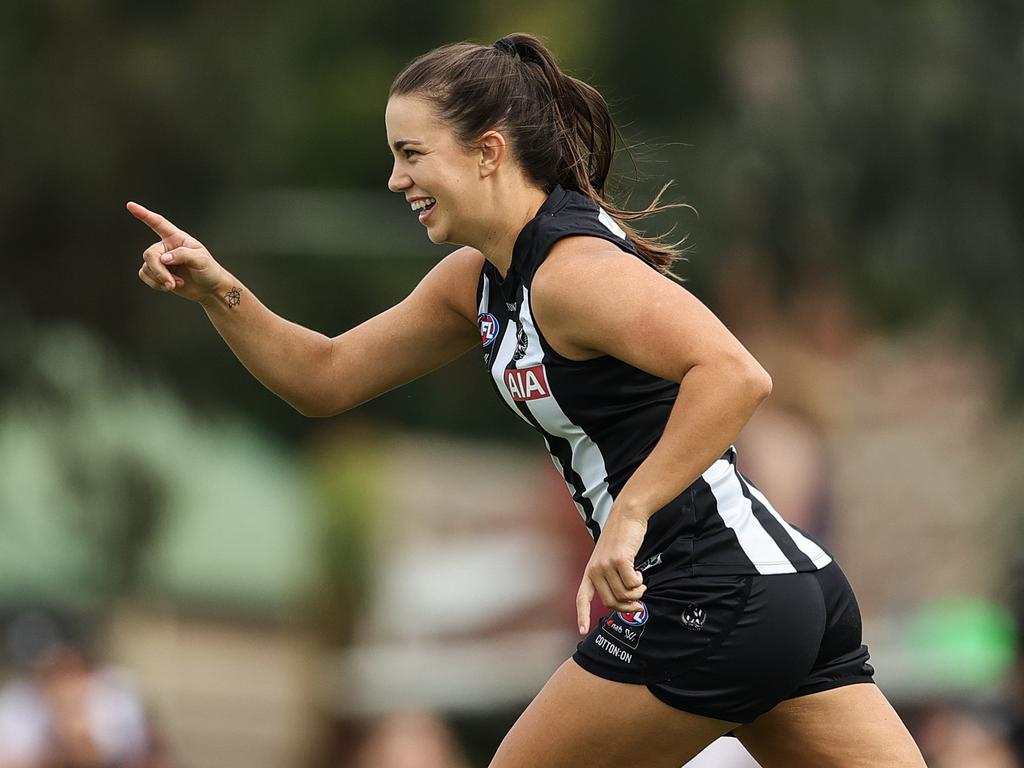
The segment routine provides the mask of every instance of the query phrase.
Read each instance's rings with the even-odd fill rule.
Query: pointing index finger
[[[162,216],[134,202],[128,202],[127,207],[128,211],[139,220],[146,224],[159,236],[163,239],[169,239],[182,234],[174,224]]]
[[[584,636],[589,628],[590,620],[591,603],[594,595],[594,587],[589,577],[585,574],[577,594],[576,603],[578,626],[580,634]]]

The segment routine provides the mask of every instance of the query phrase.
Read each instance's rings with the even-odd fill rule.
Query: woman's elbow
[[[302,415],[308,419],[321,419],[326,416],[330,416],[326,409],[322,408],[320,404],[311,400],[295,400],[289,399],[288,404]]]
[[[289,404],[302,415],[308,418],[328,418],[339,414],[349,409],[351,406],[323,398],[309,398],[301,400],[288,400]]]
[[[310,402],[308,403],[304,402],[288,401],[291,406],[301,415],[308,418],[322,418],[331,415],[327,413],[315,403]]]
[[[749,367],[744,377],[747,389],[757,405],[763,402],[771,393],[773,385],[772,378],[764,368],[755,363],[754,365]]]

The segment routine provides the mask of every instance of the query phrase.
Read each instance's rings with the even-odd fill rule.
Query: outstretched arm
[[[128,203],[128,210],[152,229],[162,239],[144,252],[140,280],[156,290],[171,292],[201,304],[215,327],[245,367],[262,383],[306,416],[326,416],[340,413],[452,361],[480,342],[475,320],[475,291],[483,257],[472,249],[462,248],[446,257],[428,273],[408,297],[395,306],[333,339],[280,317],[263,305],[242,283],[213,259],[206,247],[165,218],[134,203]]]

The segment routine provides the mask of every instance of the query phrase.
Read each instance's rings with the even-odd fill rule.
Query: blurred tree
[[[692,229],[695,258],[680,269],[707,299],[708,277],[755,244],[781,292],[826,275],[855,295],[866,320],[895,327],[949,316],[995,351],[1014,393],[1024,393],[1024,245],[1019,216],[1024,197],[1024,103],[1019,85],[1024,66],[1024,6],[1009,0],[818,4],[797,0],[700,4],[634,4],[577,0],[566,4],[439,2],[413,16],[407,4],[327,2],[234,4],[191,0],[157,3],[10,0],[0,6],[0,99],[6,115],[0,135],[0,232],[6,273],[0,303],[19,306],[31,317],[80,321],[97,330],[155,374],[171,378],[200,411],[231,404],[258,415],[277,432],[297,439],[309,425],[250,381],[197,309],[147,291],[136,279],[138,255],[152,238],[123,212],[124,199],[148,202],[203,239],[276,311],[333,334],[402,297],[438,253],[425,244],[391,252],[384,267],[365,258],[360,240],[339,238],[331,261],[304,252],[239,248],[244,232],[221,225],[217,203],[260,189],[382,191],[391,161],[383,137],[383,103],[392,76],[412,57],[445,41],[470,38],[488,41],[519,26],[545,37],[569,69],[592,81],[605,92],[631,141],[644,141],[632,204],[643,204],[663,180],[677,178],[676,199],[695,203],[703,218],[678,221],[681,231]],[[369,408],[369,414],[401,424],[487,432],[497,411],[464,407],[468,394],[487,401],[486,386],[470,356],[451,372]],[[376,228],[390,231],[404,213],[398,199]],[[677,221],[655,220],[649,229],[662,232]]]

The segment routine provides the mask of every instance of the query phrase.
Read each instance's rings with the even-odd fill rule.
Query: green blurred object
[[[1006,609],[981,598],[957,596],[938,599],[925,605],[909,619],[906,629],[907,656],[915,675],[961,689],[977,689],[1001,683],[1015,659],[1016,634],[1012,617]]]
[[[7,470],[0,475],[0,609],[35,605],[76,610],[97,610],[125,594],[168,600],[183,607],[264,617],[293,613],[309,593],[315,573],[313,501],[299,460],[273,440],[232,417],[204,415],[160,385],[125,370],[116,354],[81,326],[38,328],[23,326],[15,334],[25,347],[12,343],[0,350],[0,369],[13,385],[0,400],[0,461]]]

